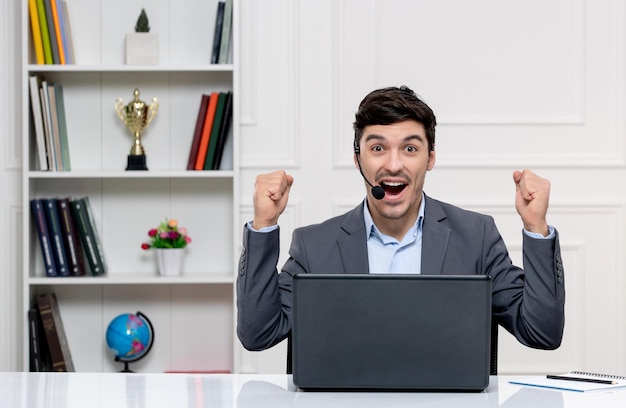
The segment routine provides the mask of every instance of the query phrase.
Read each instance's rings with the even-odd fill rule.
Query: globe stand
[[[130,370],[129,367],[129,361],[122,361],[124,363],[124,367],[123,370],[119,371],[122,373],[134,373],[134,371]],[[116,358],[115,361],[121,361],[119,358]]]

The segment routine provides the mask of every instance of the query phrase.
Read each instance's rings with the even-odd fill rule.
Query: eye
[[[418,148],[415,146],[413,145],[409,145],[405,147],[405,150],[410,153],[414,153],[418,152]]]
[[[376,145],[372,146],[371,150],[375,152],[379,152],[383,151],[383,147],[380,145]]]

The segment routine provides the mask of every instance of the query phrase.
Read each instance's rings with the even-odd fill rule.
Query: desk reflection
[[[522,388],[504,401],[500,402],[497,379],[492,379],[492,383],[485,392],[475,393],[439,392],[435,393],[425,392],[350,392],[338,391],[324,392],[299,390],[291,383],[285,388],[270,382],[255,380],[248,381],[244,383],[237,398],[237,408],[288,408],[292,407],[305,408],[317,408],[322,407],[339,408],[355,406],[362,407],[417,407],[426,406],[436,408],[449,408],[453,407],[476,408],[492,407],[519,408],[535,407],[540,408],[563,408],[563,398],[561,392],[530,388]]]

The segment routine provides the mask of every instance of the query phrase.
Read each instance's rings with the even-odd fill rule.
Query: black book
[[[51,371],[66,372],[71,372],[75,371],[63,323],[55,294],[53,293],[37,295],[36,300],[37,306],[47,341],[52,364]]]
[[[106,268],[101,242],[98,235],[95,223],[92,216],[90,207],[88,197],[82,197],[71,200],[71,207],[72,213],[81,242],[87,262],[93,276],[97,276],[105,274]]]
[[[50,236],[53,255],[58,274],[58,276],[70,276],[70,272],[65,247],[61,230],[60,218],[59,217],[55,198],[44,198],[43,200],[46,216],[48,229]]]
[[[224,15],[225,1],[219,1],[217,7],[217,11],[215,24],[213,44],[212,50],[211,63],[213,64],[217,64],[219,60],[222,30]]]
[[[221,122],[216,150],[215,153],[215,157],[212,164],[212,170],[219,170],[221,163],[225,143],[229,133],[232,120],[232,112],[233,94],[229,91],[227,95],[223,114],[223,118]]]
[[[49,234],[45,213],[43,199],[31,199],[31,208],[36,231],[38,236],[46,276],[51,277],[59,276],[54,259],[50,233]]]
[[[30,361],[30,372],[45,372],[51,370],[51,364],[47,341],[40,315],[36,307],[28,310],[29,337]]]
[[[57,199],[57,204],[62,234],[67,256],[68,266],[71,276],[82,276],[86,274],[84,262],[84,258],[81,241],[72,214],[70,206],[71,202],[69,197]]]

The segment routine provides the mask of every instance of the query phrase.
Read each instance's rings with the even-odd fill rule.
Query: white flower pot
[[[154,65],[158,64],[158,35],[154,33],[128,33],[126,36],[126,64],[131,65]]]
[[[160,276],[179,276],[182,274],[185,252],[185,248],[178,248],[174,249],[155,249],[158,272]]]

